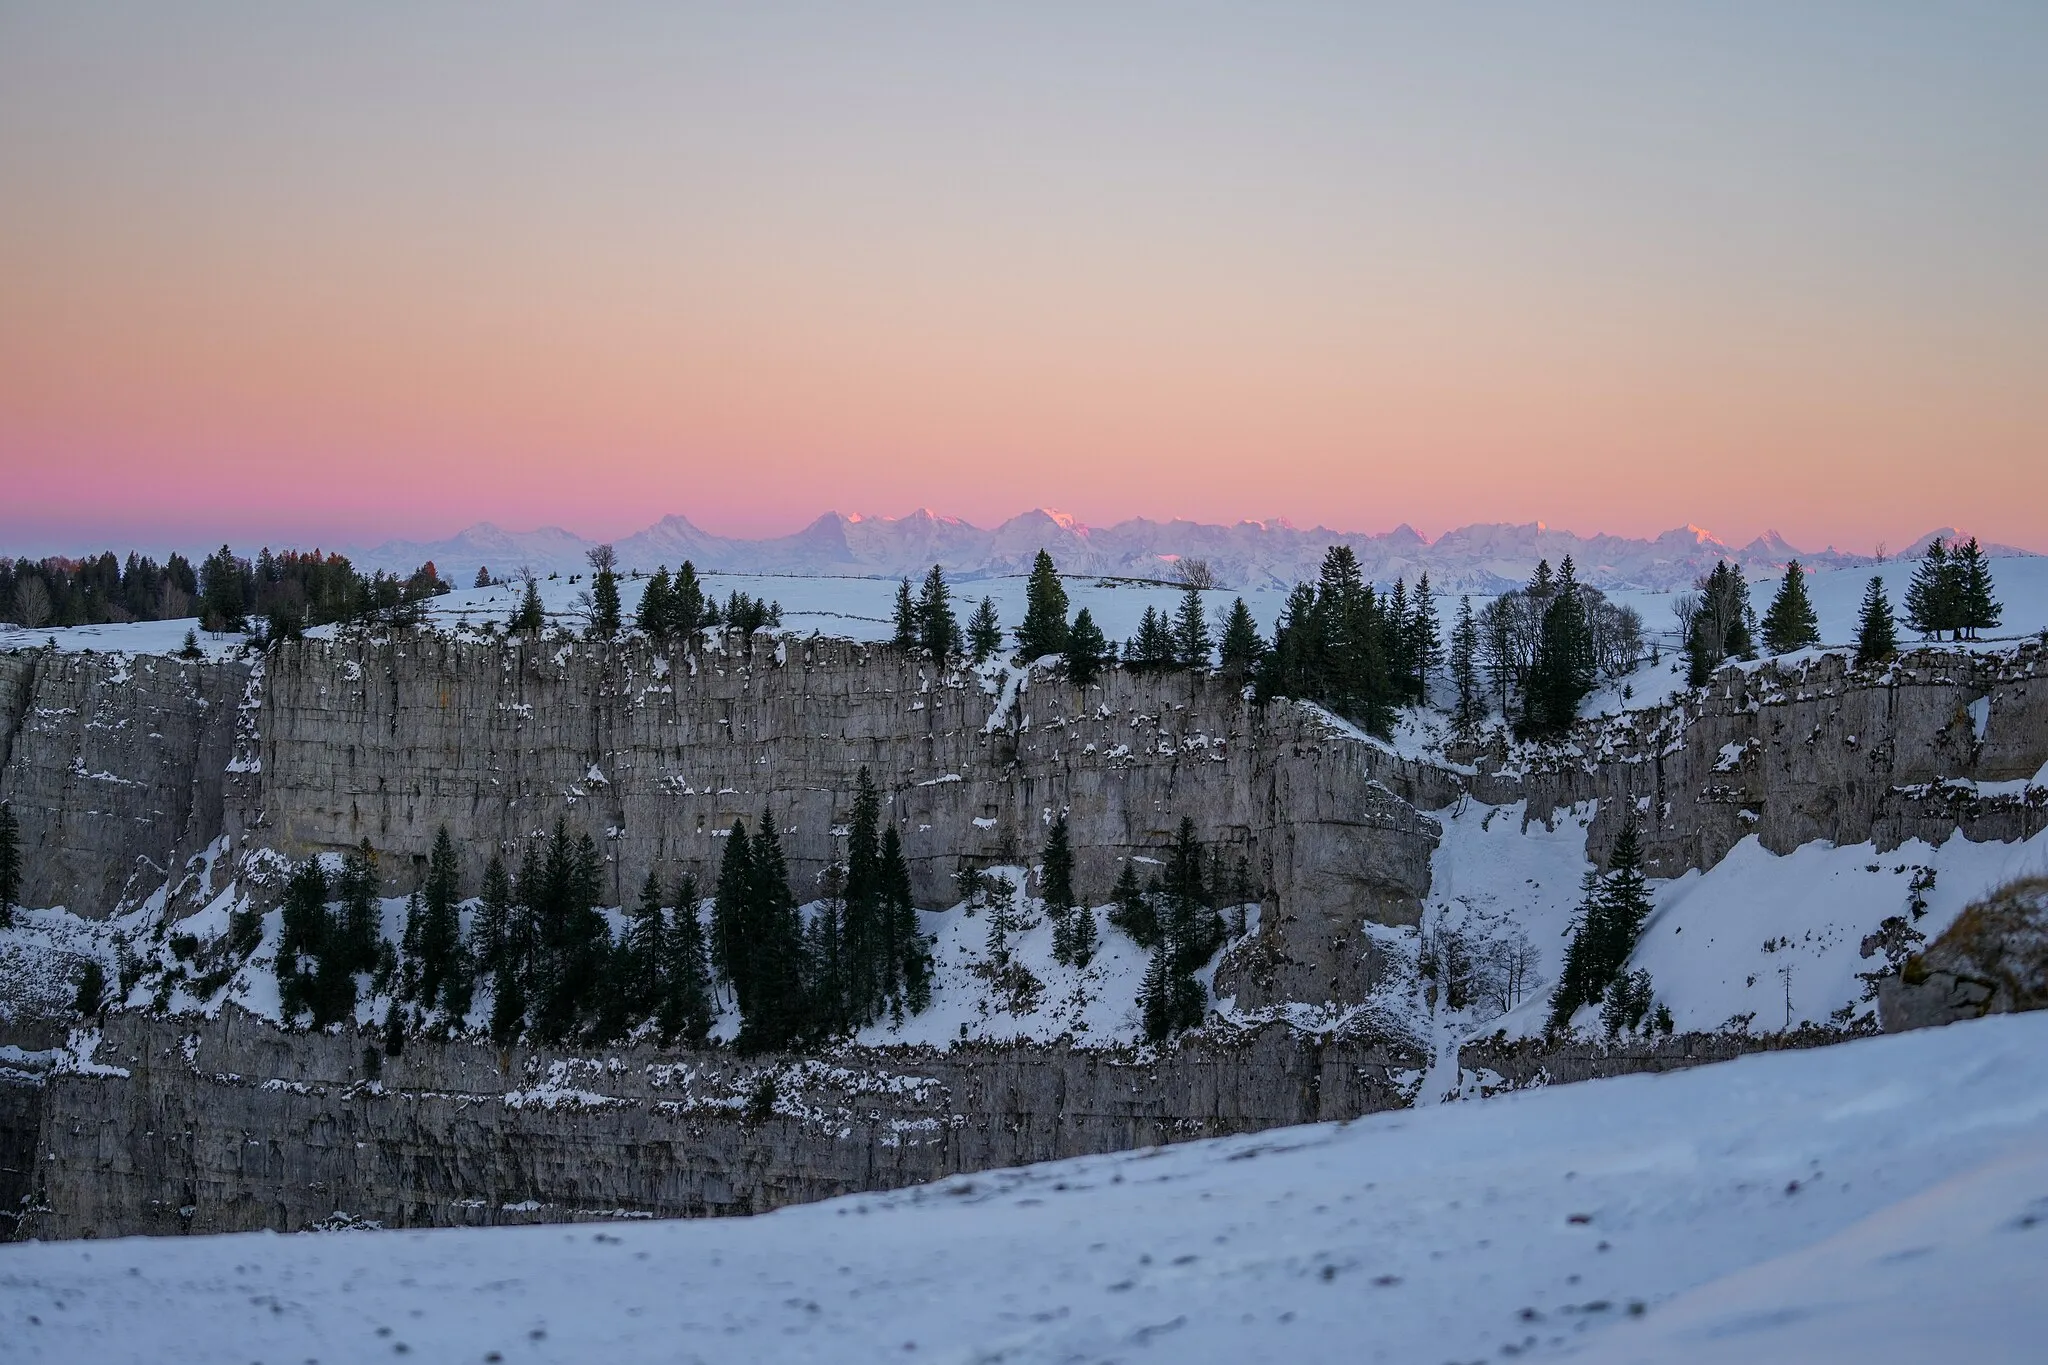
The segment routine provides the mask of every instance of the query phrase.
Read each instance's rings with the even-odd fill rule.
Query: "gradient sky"
[[[787,532],[827,508],[896,514],[923,505],[985,524],[1041,503],[1087,519],[1279,517],[1359,531],[1508,519],[1641,535],[1691,521],[1734,539],[1776,526],[1797,544],[1866,548],[1949,523],[2048,550],[2048,5],[1826,3],[1535,5],[202,5],[0,4],[0,551],[440,535],[478,518],[617,536],[673,511],[728,535]]]

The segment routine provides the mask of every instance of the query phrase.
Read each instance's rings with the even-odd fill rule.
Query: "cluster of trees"
[[[1653,1018],[1654,990],[1647,971],[1628,972],[1624,970],[1651,907],[1637,824],[1632,813],[1618,834],[1605,877],[1589,869],[1560,977],[1551,1001],[1550,1026],[1562,1030],[1583,1005],[1602,1004],[1602,1023],[1610,1037],[1624,1031],[1636,1031]],[[1673,1026],[1668,1009],[1657,1007],[1653,1024],[1667,1034]]]
[[[1424,576],[1411,597],[1404,582],[1384,595],[1365,582],[1353,549],[1338,544],[1327,551],[1317,585],[1297,584],[1284,606],[1270,650],[1260,651],[1254,668],[1260,697],[1282,695],[1316,702],[1376,735],[1389,734],[1396,706],[1422,700],[1441,659],[1441,641],[1432,592]]]
[[[743,1051],[780,1050],[845,1035],[884,1016],[920,1012],[929,1005],[933,977],[929,945],[918,929],[907,866],[894,822],[883,824],[878,793],[866,768],[860,771],[848,833],[848,857],[826,873],[823,898],[806,926],[790,889],[777,827],[766,810],[753,834],[735,820],[722,858],[715,892],[711,938],[712,960],[733,989],[742,1020],[737,1045]]]
[[[1228,931],[1217,904],[1228,893],[1221,875],[1205,876],[1204,859],[1192,819],[1183,816],[1159,874],[1150,886],[1140,887],[1132,861],[1125,861],[1112,895],[1111,922],[1152,954],[1141,984],[1139,1001],[1146,1037],[1156,1042],[1201,1023],[1208,1007],[1207,991],[1194,975],[1227,939]]]
[[[1646,649],[1642,621],[1633,608],[1610,603],[1600,590],[1578,582],[1574,561],[1568,555],[1554,571],[1544,559],[1527,585],[1503,594],[1475,613],[1465,597],[1451,634],[1448,667],[1453,694],[1452,716],[1466,733],[1489,714],[1495,701],[1521,737],[1549,737],[1562,733],[1575,719],[1578,706],[1603,677],[1611,681],[1625,676],[1640,664]]]
[[[80,560],[52,557],[36,560],[0,557],[0,619],[31,629],[179,618],[189,615],[198,589],[198,573],[184,556],[173,553],[165,565],[131,552],[124,563],[110,551]]]
[[[1074,885],[1074,864],[1067,817],[1063,812],[1052,825],[1042,856],[1042,886],[1044,903],[1053,925],[1053,948],[1055,960],[1063,964],[1084,968],[1092,961],[1098,945],[1098,933],[1093,910],[1079,901]]]
[[[164,564],[131,552],[123,563],[111,551],[81,561],[55,557],[38,561],[0,558],[0,619],[31,628],[177,619],[197,614],[204,629],[216,632],[245,630],[259,620],[272,638],[292,638],[311,626],[365,619],[391,624],[415,624],[426,599],[450,590],[430,561],[405,578],[381,572],[364,576],[344,556],[334,553],[262,550],[254,561],[236,555],[225,545],[195,566],[175,552]]]
[[[1678,596],[1672,605],[1687,658],[1689,687],[1703,686],[1721,663],[1730,658],[1752,659],[1756,657],[1757,624],[1747,582],[1739,567],[1718,560],[1715,568],[1697,582],[1695,591]]]
[[[1906,590],[1905,601],[1908,624],[1925,638],[1940,639],[1945,630],[1951,639],[1977,639],[1979,630],[1998,627],[2002,620],[2002,604],[1996,601],[1988,561],[1974,536],[1950,549],[1939,537],[1933,540]]]

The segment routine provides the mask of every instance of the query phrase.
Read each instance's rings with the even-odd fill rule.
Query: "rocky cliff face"
[[[1839,656],[1721,674],[1704,694],[1581,728],[1570,747],[1459,754],[1468,764],[1401,756],[1287,702],[1258,708],[1224,678],[1113,671],[1085,692],[1043,673],[987,678],[848,641],[788,639],[745,656],[731,639],[693,657],[631,643],[520,642],[416,633],[281,646],[259,662],[195,663],[148,657],[0,654],[0,792],[22,816],[31,900],[100,915],[182,875],[185,864],[226,835],[238,860],[268,849],[292,858],[371,841],[392,892],[411,890],[437,827],[451,828],[474,886],[486,858],[564,819],[600,838],[622,903],[651,868],[709,878],[732,820],[775,812],[799,890],[832,859],[859,767],[871,768],[902,835],[922,902],[946,904],[958,866],[1030,858],[1055,811],[1069,812],[1082,891],[1100,901],[1124,858],[1158,856],[1182,814],[1210,841],[1246,858],[1267,905],[1258,942],[1223,965],[1217,985],[1245,1005],[1361,998],[1377,971],[1358,925],[1417,921],[1439,832],[1427,814],[1467,794],[1497,805],[1526,799],[1528,819],[1598,798],[1590,847],[1602,855],[1633,802],[1657,874],[1710,867],[1748,833],[1780,853],[1814,838],[1891,847],[1908,838],[2022,839],[2048,823],[2048,797],[2018,789],[2048,761],[2048,666],[2037,646],[2001,655],[1913,654],[1879,676],[1855,673]]]
[[[22,1235],[56,1237],[301,1228],[359,1219],[400,1227],[748,1213],[854,1191],[892,1188],[962,1172],[1369,1113],[1403,1103],[1423,1058],[1387,1043],[1318,1040],[1280,1027],[1153,1052],[1003,1047],[891,1052],[848,1051],[824,1058],[743,1060],[724,1052],[496,1053],[474,1044],[413,1042],[400,1057],[381,1058],[368,1035],[290,1035],[233,1010],[216,1020],[158,1020],[116,1015],[43,1089],[34,1194]]]

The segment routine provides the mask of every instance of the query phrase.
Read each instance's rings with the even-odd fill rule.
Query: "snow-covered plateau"
[[[26,1361],[719,1361],[1461,1361],[1566,1358],[1606,1362],[2038,1362],[2048,1316],[2048,1014],[2005,1017],[1662,1075],[1626,1077],[1321,1125],[968,1176],[893,1194],[844,1198],[749,1219],[282,1237],[270,1234],[15,1245],[0,1248],[0,1354]]]

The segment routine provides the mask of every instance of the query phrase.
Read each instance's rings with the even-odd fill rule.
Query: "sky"
[[[2048,551],[2048,5],[1967,3],[1459,4],[292,5],[0,3],[0,553],[179,543],[353,543],[445,534],[478,519],[617,537],[672,512],[731,536],[790,532],[825,510],[897,515],[922,505],[985,525],[1040,504],[1101,524],[1126,517],[1271,518],[1358,532],[1510,520],[1640,536],[1690,522],[1737,541],[1773,527],[1802,547],[1898,545],[1939,524]]]

